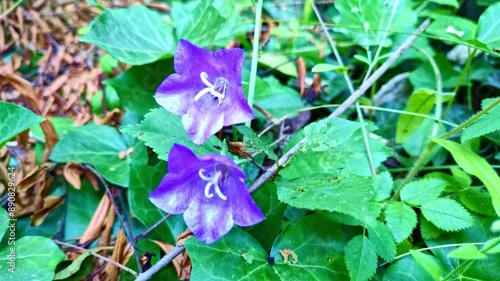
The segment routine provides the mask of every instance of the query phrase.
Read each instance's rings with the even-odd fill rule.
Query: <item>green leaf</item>
[[[343,252],[346,244],[342,231],[342,226],[336,222],[328,214],[323,213],[305,216],[287,226],[276,240],[269,255],[274,258],[275,262],[274,269],[279,277],[279,280],[348,280],[348,274],[345,265]],[[293,261],[294,255],[288,256],[285,263],[284,252],[287,249],[291,250],[296,256],[296,262]],[[254,279],[250,278],[249,280],[269,280],[267,279]]]
[[[469,227],[473,224],[473,220],[470,214],[460,205],[456,201],[449,199],[442,198],[429,201],[421,206],[421,210],[426,219],[433,223],[434,225],[443,230],[448,231],[458,231]]]
[[[275,118],[281,118],[286,117],[290,118],[295,116],[300,109],[304,107],[299,93],[295,90],[287,86],[283,85],[274,76],[270,76],[263,79],[258,79],[260,85],[256,90],[255,103],[266,110]],[[257,118],[260,113],[256,112]]]
[[[373,244],[378,254],[385,260],[389,262],[393,260],[396,254],[396,245],[395,240],[392,233],[388,226],[370,216],[367,215],[361,220],[368,231],[368,235],[369,239]]]
[[[476,38],[481,42],[487,45],[489,49],[498,54],[500,51],[499,49],[500,45],[500,34],[498,31],[500,28],[500,19],[498,16],[500,13],[500,2],[497,2],[486,9],[479,18]]]
[[[82,253],[66,267],[55,274],[54,279],[55,280],[62,280],[70,277],[79,271],[82,265],[82,264],[88,257],[93,257],[90,251],[89,252],[84,252]],[[96,249],[92,249],[91,251],[93,251],[97,252]],[[90,259],[93,260],[92,258]]]
[[[459,247],[448,254],[449,257],[468,260],[482,259],[486,258],[486,254],[483,253],[479,251],[475,245],[470,244],[466,244]]]
[[[437,4],[451,6],[455,8],[459,8],[459,4],[458,0],[430,0],[430,2],[437,3]]]
[[[293,207],[313,210],[320,210],[333,211],[350,215],[357,218],[362,218],[367,215],[367,208],[368,203],[374,194],[374,186],[372,178],[348,174],[341,174],[338,176],[333,176],[326,174],[315,174],[290,180],[279,178],[275,181],[278,187],[278,198],[283,202]]]
[[[482,190],[482,187],[471,187],[467,189],[459,192],[459,197],[463,205],[472,211],[483,215],[490,216],[495,216],[495,211],[493,207],[491,197],[489,193]]]
[[[349,70],[348,67],[343,67],[338,65],[334,65],[326,63],[318,63],[320,64],[316,64],[312,69],[311,72],[317,72],[317,73],[334,71],[340,74],[346,73]]]
[[[127,8],[115,9],[110,9],[106,10],[94,20],[90,27],[90,31],[82,37],[80,41],[94,44],[105,50],[115,58],[122,62],[133,65],[139,65],[153,62],[163,57],[173,56],[175,46],[172,27],[165,21],[159,13],[140,5],[135,5]]]
[[[18,134],[36,124],[38,124],[45,120],[44,118],[35,114],[29,110],[21,106],[14,104],[0,101],[0,120],[3,120],[0,124],[0,148],[9,140]]]
[[[401,200],[407,203],[414,205],[422,205],[432,200],[437,199],[446,186],[446,182],[439,179],[432,178],[428,179],[416,180],[411,182],[403,187],[401,191]]]
[[[66,163],[71,162],[84,163],[92,165],[107,181],[127,188],[129,179],[129,157],[119,155],[127,152],[128,148],[121,134],[115,129],[111,127],[92,124],[68,129],[68,133],[59,141],[52,152],[50,159],[56,162]]]
[[[118,61],[110,55],[109,54],[105,54],[99,58],[99,65],[103,72],[107,74],[112,74],[114,68],[118,66]]]
[[[153,97],[158,87],[161,83],[169,74],[173,73],[173,63],[172,59],[167,59],[148,64],[139,66],[134,66],[124,72],[118,76],[104,81],[104,84],[112,86],[118,94],[123,105],[133,112],[140,115],[144,115],[150,111],[150,109],[158,107],[158,105]]]
[[[411,256],[415,259],[417,263],[431,275],[433,280],[438,281],[440,280],[444,273],[443,269],[440,266],[436,258],[418,251],[412,250],[410,250],[410,252]]]
[[[427,240],[434,239],[440,236],[443,232],[443,231],[438,228],[433,224],[430,222],[421,214],[419,220],[420,224],[419,224],[421,236],[425,239]]]
[[[476,120],[469,126],[465,129],[463,133],[461,138],[461,142],[463,143],[471,139],[485,135],[490,133],[496,131],[500,130],[500,122],[497,121],[500,120],[500,104],[497,105]],[[488,99],[484,99],[482,102],[482,109],[486,108],[494,102],[500,99],[500,98],[492,98]]]
[[[234,6],[234,2],[229,0],[213,0],[203,1],[199,0],[186,3],[184,3],[177,1],[173,2],[172,5],[171,15],[176,27],[176,37],[188,40],[194,44],[202,46],[207,46],[211,44],[216,37],[220,29],[230,18],[233,12]]]
[[[66,258],[65,254],[51,239],[37,236],[27,236],[19,239],[15,244],[15,252],[11,252],[11,247],[14,247],[13,245],[8,246],[0,251],[0,271],[3,276],[10,276],[9,280],[21,280],[44,281],[48,281],[53,280],[55,268],[62,260]],[[14,253],[15,257],[15,273],[8,272],[11,267],[9,263],[11,253]]]
[[[412,208],[405,204],[401,202],[389,202],[386,207],[385,214],[385,220],[395,239],[398,244],[405,239],[410,235],[417,224],[417,216],[415,212]]]
[[[450,152],[457,163],[464,171],[477,177],[484,183],[492,198],[493,205],[498,216],[500,216],[500,178],[486,160],[459,144],[449,141],[441,139],[433,139],[433,141],[444,147]]]
[[[473,21],[458,16],[450,15],[442,15],[435,18],[433,22],[429,26],[426,30],[426,32],[439,37],[437,39],[442,39],[457,43],[467,43],[468,40],[474,39],[476,34],[477,26]]]
[[[274,152],[269,146],[268,144],[261,140],[253,130],[246,126],[236,126],[236,129],[245,137],[244,140],[245,146],[243,149],[244,151],[252,153],[258,151],[263,151],[269,158],[277,161],[279,159],[278,158]]]
[[[483,251],[487,253],[488,254],[495,254],[500,253],[500,237],[495,237],[497,238],[488,239],[490,240],[486,241],[484,246]]]
[[[53,116],[55,117],[46,118],[49,119],[53,126],[56,132],[59,137],[60,138],[66,134],[68,129],[74,126],[74,120],[70,118],[63,117],[59,117]],[[37,124],[32,127],[31,128],[31,133],[34,137],[39,139],[41,140],[45,140],[45,136],[43,131],[39,124]]]
[[[218,150],[214,146],[222,147],[222,143],[214,136],[208,139],[204,144],[197,146],[190,140],[181,122],[181,116],[178,116],[171,113],[162,108],[156,108],[146,115],[140,124],[132,125],[121,128],[122,132],[136,137],[140,140],[144,141],[146,145],[152,148],[154,152],[158,154],[158,158],[167,161],[170,148],[176,143],[189,147],[194,152],[200,155],[210,153],[214,153],[218,154]]]
[[[205,280],[210,276],[216,276],[218,280],[234,281],[235,280],[279,280],[272,267],[267,262],[267,252],[247,233],[235,227],[234,229],[213,244],[205,244],[193,237],[183,243],[186,248],[192,262],[193,266],[191,274],[191,280]],[[253,259],[252,263],[248,263],[244,256],[252,255]]]
[[[363,235],[358,235],[350,240],[345,248],[345,254],[346,264],[349,271],[350,281],[362,281],[369,280],[375,273],[377,265],[377,256],[374,245],[370,241],[370,240]]]
[[[392,177],[390,173],[386,171],[384,171],[374,177],[374,181],[376,192],[376,194],[374,200],[379,202],[389,198],[392,190],[393,185],[393,181]]]
[[[425,269],[420,266],[412,257],[407,256],[398,260],[394,263],[390,265],[384,274],[384,281],[416,281],[431,280],[433,279]]]
[[[2,241],[3,237],[6,233],[8,228],[9,222],[9,217],[7,212],[4,208],[0,208],[0,242]]]
[[[381,0],[336,0],[335,6],[339,12],[340,16],[336,18],[336,23],[340,26],[339,30],[353,37],[355,42],[361,46],[371,46],[381,44],[385,46],[390,45],[390,39],[382,42],[384,31],[389,30],[392,34],[396,31],[402,31],[408,27],[412,27],[417,21],[416,13],[413,12],[408,1],[400,1],[388,2]]]
[[[324,151],[344,143],[351,138],[354,133],[362,126],[358,123],[340,118],[327,118],[307,125],[304,129],[304,133],[306,140],[306,145],[316,151]]]
[[[286,207],[286,205],[280,202],[277,195],[277,187],[273,182],[267,181],[252,194],[254,200],[266,218],[263,222],[249,228],[247,230],[262,246],[267,251],[270,249],[278,234],[281,228],[283,217]]]
[[[264,53],[260,54],[258,62],[264,65],[273,70],[278,71],[288,76],[294,77],[298,77],[297,68],[295,64],[295,60],[292,59],[285,55],[277,54]]]

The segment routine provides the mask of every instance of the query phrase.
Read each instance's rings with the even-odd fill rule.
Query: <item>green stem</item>
[[[0,19],[1,19],[5,16],[9,14],[11,12],[19,5],[24,1],[22,0],[20,0],[18,1],[11,6],[11,7],[7,9],[0,15]]]
[[[262,12],[263,0],[258,0],[256,7],[256,13],[254,31],[253,45],[252,60],[251,65],[249,86],[248,99],[248,103],[251,108],[253,107],[255,93],[255,89],[257,73],[258,57],[259,57],[260,45],[261,22]],[[252,121],[248,121],[245,125],[249,127]]]

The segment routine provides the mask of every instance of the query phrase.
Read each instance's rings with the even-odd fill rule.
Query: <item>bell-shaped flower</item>
[[[167,77],[158,88],[154,97],[159,105],[176,115],[182,115],[182,123],[192,141],[196,144],[201,144],[218,131],[224,126],[246,122],[254,118],[253,112],[246,100],[241,85],[242,68],[244,57],[243,49],[238,48],[217,50],[213,52],[199,47],[182,38],[176,49],[174,60],[175,73]]]
[[[168,213],[175,214],[183,213],[185,222],[193,234],[200,240],[208,244],[217,240],[231,230],[234,224],[241,226],[250,226],[258,223],[266,219],[253,200],[245,186],[246,177],[242,170],[229,158],[224,156],[211,154],[198,157],[188,148],[175,143],[170,152],[168,159],[168,174],[164,176],[158,187],[149,194],[149,200],[159,208]]]

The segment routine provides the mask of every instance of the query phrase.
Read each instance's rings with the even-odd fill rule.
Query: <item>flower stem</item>
[[[248,103],[252,109],[253,106],[255,93],[255,89],[257,73],[257,69],[258,61],[260,46],[261,22],[262,12],[263,0],[258,0],[256,7],[256,13],[254,31],[253,45],[252,60],[251,65],[249,86],[248,99]],[[249,121],[244,124],[249,127],[252,121]]]

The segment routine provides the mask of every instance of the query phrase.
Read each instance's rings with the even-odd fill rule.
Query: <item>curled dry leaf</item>
[[[114,248],[114,250],[111,259],[112,260],[120,264],[125,265],[133,254],[133,249],[131,245],[127,240],[124,232],[120,228],[118,235]],[[118,276],[121,269],[109,263],[106,266],[105,271],[109,280],[118,280]]]
[[[247,158],[252,158],[252,157],[251,153],[244,151],[245,145],[243,142],[229,142],[227,143],[228,147],[229,151],[230,151],[242,157]]]
[[[63,201],[62,197],[54,196],[48,195],[50,196],[45,197],[43,203],[43,208],[34,212],[32,216],[31,217],[31,225],[33,226],[37,226],[41,225],[47,216],[53,211],[59,207],[60,207],[63,202]]]
[[[90,222],[89,223],[87,228],[80,238],[79,241],[80,244],[85,244],[93,240],[101,235],[102,230],[105,223],[106,217],[111,204],[110,200],[106,194],[104,194]]]

